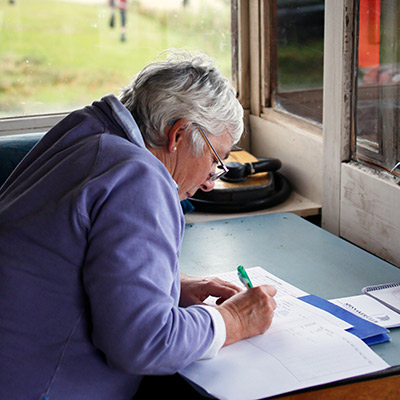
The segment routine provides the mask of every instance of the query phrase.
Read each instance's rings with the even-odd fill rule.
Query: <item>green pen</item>
[[[243,266],[239,265],[237,268],[238,274],[238,276],[240,280],[246,288],[251,288],[253,287],[252,283]]]

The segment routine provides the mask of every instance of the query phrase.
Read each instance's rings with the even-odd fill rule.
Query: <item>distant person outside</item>
[[[121,20],[121,34],[120,39],[123,43],[126,39],[126,20],[127,4],[127,0],[118,0],[118,9],[120,10]],[[109,0],[109,4],[111,9],[110,26],[112,29],[115,25],[115,0]]]

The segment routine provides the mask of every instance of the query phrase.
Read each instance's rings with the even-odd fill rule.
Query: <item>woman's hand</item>
[[[180,306],[185,307],[195,304],[202,304],[207,297],[212,296],[217,297],[217,309],[221,314],[224,320],[226,328],[226,340],[224,345],[228,345],[236,342],[240,340],[264,333],[271,325],[276,305],[274,297],[276,293],[275,287],[268,285],[263,285],[244,290],[236,286],[217,277],[208,277],[202,278],[192,277],[181,274],[181,291]]]
[[[181,281],[181,289],[180,306],[185,307],[195,304],[202,304],[207,297],[212,296],[217,297],[217,304],[222,304],[223,302],[241,291],[240,288],[217,277],[191,277],[180,273]]]
[[[242,291],[228,299],[221,305],[217,308],[223,317],[225,322],[226,330],[226,337],[225,346],[236,342],[265,332],[271,324],[276,306],[275,298],[276,290],[273,286],[267,285],[262,285]]]

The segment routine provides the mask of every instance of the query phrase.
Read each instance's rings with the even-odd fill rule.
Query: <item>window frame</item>
[[[260,96],[261,109],[266,113],[271,109],[281,114],[283,118],[291,118],[299,123],[308,124],[316,128],[315,133],[323,124],[317,121],[281,108],[277,99],[279,96],[284,97],[286,92],[278,93],[278,69],[270,66],[278,66],[278,56],[277,35],[278,27],[277,4],[277,0],[261,0],[260,3],[261,12],[260,25],[261,34],[260,39],[261,48],[260,67],[261,71]],[[323,96],[323,89],[318,89],[313,88],[309,89],[305,89],[290,93],[291,98],[297,95],[308,95],[311,100],[319,102],[321,104]]]
[[[392,175],[364,165],[351,159],[351,151],[354,144],[354,126],[353,111],[355,95],[354,62],[354,41],[355,29],[354,25],[355,1],[351,0],[326,1],[325,20],[325,44],[324,81],[323,172],[322,205],[322,227],[334,234],[342,237],[400,267],[400,251],[397,238],[400,234],[400,210],[395,206],[400,200],[400,180]],[[339,30],[336,26],[343,26],[343,30]]]
[[[348,240],[396,265],[400,266],[400,250],[398,246],[398,238],[400,234],[400,210],[393,205],[400,202],[400,180],[393,176],[352,160],[351,151],[354,144],[354,120],[353,115],[355,94],[354,57],[354,14],[355,0],[338,0],[325,2],[324,78],[323,85],[323,125],[319,126],[309,121],[274,108],[273,103],[264,93],[271,93],[270,87],[271,71],[268,65],[261,66],[260,56],[272,54],[271,39],[268,32],[268,8],[272,3],[265,0],[250,0],[249,25],[253,30],[267,29],[265,38],[254,32],[249,35],[253,40],[249,56],[251,74],[259,72],[259,76],[250,76],[250,104],[251,152],[256,156],[271,156],[281,158],[283,165],[281,171],[290,179],[296,191],[306,197],[321,204],[322,210],[322,227],[332,233]]]
[[[358,162],[365,163],[375,168],[400,175],[400,173],[393,170],[400,158],[399,145],[400,147],[399,134],[395,134],[399,131],[399,112],[398,108],[395,113],[391,111],[386,111],[378,108],[377,135],[377,149],[372,149],[374,142],[371,146],[367,141],[357,137],[357,119],[356,115],[351,134],[352,150],[352,159]],[[354,83],[353,88],[354,93],[353,97],[361,98],[368,97],[368,93],[374,91],[378,92],[379,99],[393,98],[394,99],[399,98],[400,94],[400,86],[392,84],[371,86],[364,88],[360,88]],[[357,65],[358,44],[359,16],[359,11],[360,1],[356,0],[354,10],[354,44],[353,42],[355,65]],[[397,25],[398,32],[400,21],[400,7],[397,5],[396,13],[386,13],[393,18],[393,25]],[[395,35],[396,29],[394,29],[392,37],[390,39],[395,45],[394,53],[399,54],[399,41],[395,42]],[[354,67],[354,81],[357,82],[357,71]],[[383,128],[383,123],[390,125]],[[353,111],[357,112],[356,104]],[[400,59],[394,62],[400,63]],[[391,130],[392,134],[386,133]]]
[[[45,132],[66,116],[70,112],[64,112],[62,113],[55,113],[32,115],[0,118],[0,136],[9,135],[21,134],[28,133]]]

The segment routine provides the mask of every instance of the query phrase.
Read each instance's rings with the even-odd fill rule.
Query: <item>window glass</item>
[[[314,121],[321,123],[322,117],[323,56],[324,40],[324,0],[276,0],[277,24],[277,79],[273,95],[274,106]]]
[[[115,11],[112,10],[110,0],[0,0],[0,117],[66,111],[85,105],[108,93],[118,93],[146,63],[154,59],[164,50],[170,48],[183,48],[192,52],[203,51],[215,58],[226,76],[231,77],[231,21],[229,0],[114,0]],[[114,11],[113,24],[110,17]]]
[[[355,158],[373,163],[388,170],[393,170],[399,160],[400,72],[400,5],[398,0],[360,0],[358,14],[358,61],[356,74],[357,78],[357,95],[355,111],[355,133],[356,139]]]

